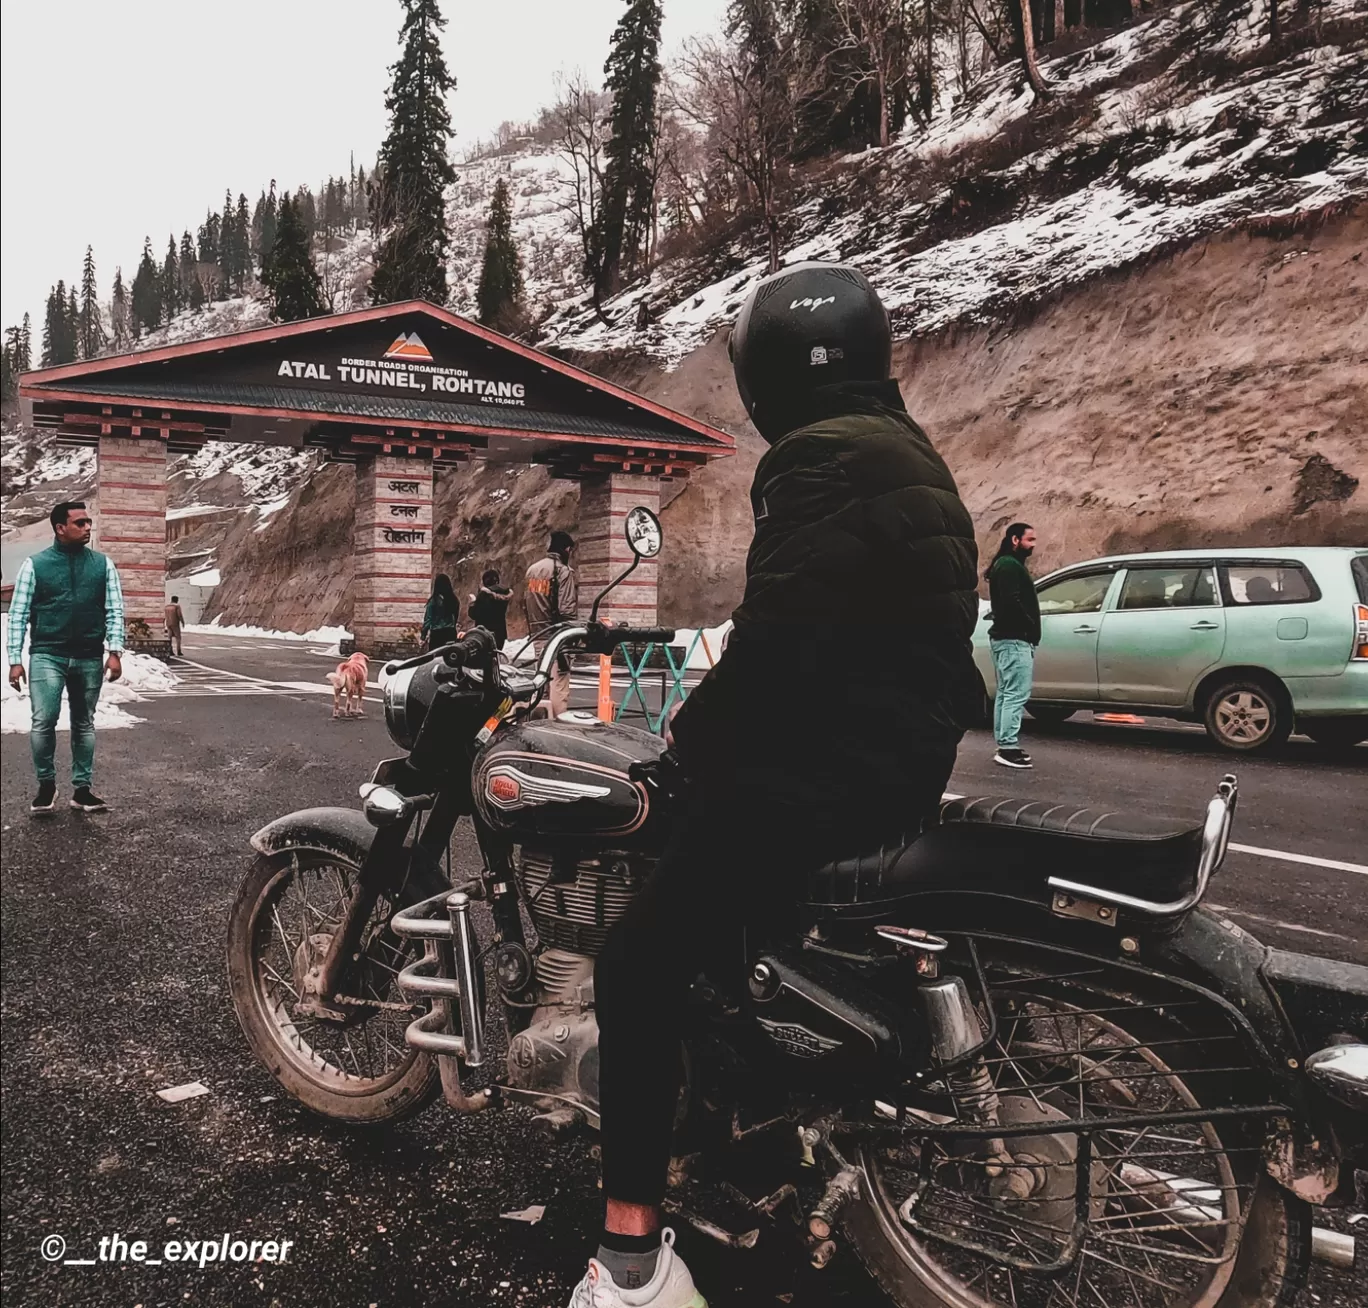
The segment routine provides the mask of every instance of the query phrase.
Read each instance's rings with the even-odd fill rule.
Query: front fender
[[[250,839],[251,848],[266,856],[295,851],[310,850],[343,858],[360,867],[368,855],[376,833],[361,811],[337,807],[319,807],[299,811],[277,819],[258,830]]]

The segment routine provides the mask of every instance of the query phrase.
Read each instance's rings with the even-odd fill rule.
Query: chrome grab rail
[[[540,684],[545,685],[551,678],[552,671],[563,646],[572,641],[578,640],[588,635],[588,628],[584,626],[569,626],[560,629],[547,640],[538,661],[536,677],[540,679]]]
[[[1209,802],[1203,828],[1201,851],[1193,888],[1178,900],[1158,902],[1099,887],[1052,876],[1047,881],[1049,888],[1156,917],[1173,916],[1187,912],[1198,905],[1204,897],[1212,877],[1223,863],[1228,847],[1238,795],[1237,778],[1228,773],[1218,785],[1216,796]]]

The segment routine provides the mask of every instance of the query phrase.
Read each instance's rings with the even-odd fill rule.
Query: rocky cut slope
[[[1264,0],[1210,0],[1176,5],[1041,66],[1053,94],[1037,103],[1014,65],[1000,68],[926,132],[910,132],[888,149],[816,165],[793,182],[783,258],[844,257],[865,269],[890,304],[899,338],[895,364],[911,406],[954,468],[986,545],[1011,517],[1029,516],[1043,529],[1042,565],[1139,544],[1368,541],[1361,481],[1368,473],[1364,243],[1368,169],[1368,11],[1359,0],[1333,0],[1298,15],[1279,48],[1267,46]],[[663,402],[737,432],[740,456],[712,465],[666,499],[667,553],[661,571],[664,618],[687,623],[720,618],[736,601],[750,526],[746,489],[761,445],[736,401],[725,353],[725,328],[763,268],[762,234],[746,229],[662,266],[594,314],[566,274],[579,255],[568,212],[570,173],[554,153],[525,148],[466,164],[451,197],[454,307],[468,310],[485,195],[496,171],[511,177],[516,231],[532,252],[527,278],[533,303],[553,306],[540,343]],[[187,568],[215,559],[224,578],[212,601],[227,620],[304,629],[349,618],[351,470],[314,464],[310,456],[216,447],[179,467],[172,501],[254,498],[257,508],[183,541]],[[575,491],[537,470],[471,466],[439,477],[437,561],[467,594],[487,564],[518,576],[552,526],[573,522]],[[6,491],[47,485],[47,468],[72,473],[71,457],[6,444]],[[238,321],[261,312],[244,303]]]

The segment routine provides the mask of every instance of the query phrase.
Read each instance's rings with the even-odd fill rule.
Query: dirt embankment
[[[1041,535],[1037,571],[1098,554],[1139,548],[1290,543],[1368,544],[1368,214],[1361,209],[1310,232],[1279,236],[1235,234],[1209,240],[1149,266],[1089,283],[1017,324],[902,343],[894,364],[910,407],[950,464],[979,528],[980,549],[991,549],[1005,524],[1020,517],[1033,522]],[[668,373],[629,359],[578,361],[650,397],[738,433],[738,453],[694,477],[663,509],[667,540],[661,571],[663,620],[690,624],[722,618],[739,598],[751,528],[748,485],[763,444],[744,419],[720,336]],[[300,629],[349,618],[352,472],[328,466],[262,532],[241,529],[220,555],[225,581],[214,599],[226,619]],[[436,553],[464,597],[489,565],[518,580],[552,527],[574,521],[576,490],[536,469],[474,465],[438,474]]]

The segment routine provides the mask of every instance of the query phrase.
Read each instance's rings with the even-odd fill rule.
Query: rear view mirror
[[[663,529],[657,516],[650,509],[639,505],[629,510],[625,522],[625,535],[630,548],[638,558],[653,559],[660,553],[663,545]]]

